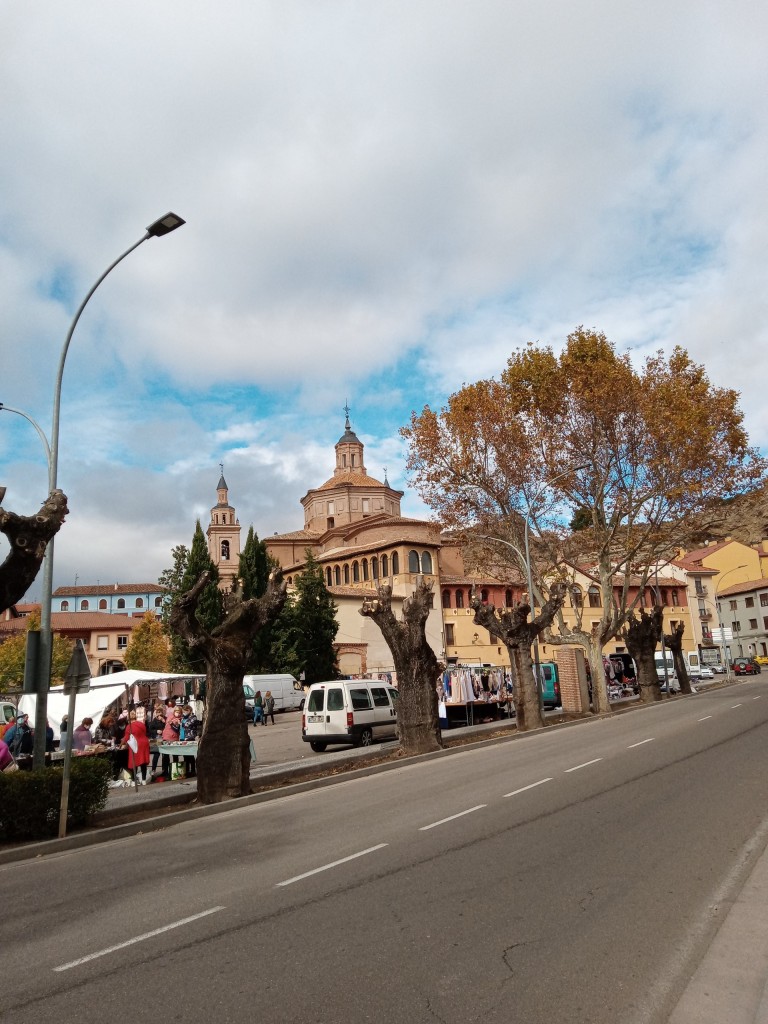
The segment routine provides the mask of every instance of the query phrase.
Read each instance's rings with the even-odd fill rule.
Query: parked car
[[[760,671],[759,667],[751,659],[743,658],[736,658],[732,664],[734,675],[751,675],[756,674]]]
[[[355,746],[369,746],[376,739],[391,739],[397,736],[397,690],[386,683],[373,680],[340,680],[314,683],[310,686],[305,707],[302,713],[302,740],[309,743],[314,752],[323,752],[329,744],[345,744]]]
[[[715,675],[712,667],[703,666],[699,669],[697,678],[700,680],[703,679],[714,679]]]

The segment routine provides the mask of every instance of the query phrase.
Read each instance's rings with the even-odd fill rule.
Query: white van
[[[356,746],[368,746],[375,740],[391,739],[397,737],[397,690],[386,683],[374,680],[339,680],[315,683],[310,686],[302,719],[302,739],[310,744],[312,751],[323,752],[329,744],[344,744]]]
[[[305,696],[302,684],[289,674],[245,675],[243,682],[243,688],[246,701],[246,712],[251,718],[253,714],[255,691],[261,691],[262,698],[269,690],[275,701],[275,712],[294,710],[303,708]]]

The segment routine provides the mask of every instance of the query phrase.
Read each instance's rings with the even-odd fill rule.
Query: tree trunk
[[[674,666],[681,694],[692,694],[692,689],[687,667],[682,650],[682,642],[685,626],[683,621],[676,624],[671,634],[664,634],[665,646],[672,652]]]
[[[436,685],[442,666],[426,640],[425,625],[433,602],[432,585],[421,579],[412,595],[404,600],[401,622],[397,620],[391,608],[392,588],[387,585],[377,586],[377,599],[364,601],[360,614],[372,618],[381,631],[392,655],[397,674],[398,704],[398,735],[403,753],[409,755],[424,753],[440,749],[442,745],[439,723]]]
[[[513,698],[516,715],[516,724],[519,731],[525,731],[545,724],[531,657],[531,645],[542,632],[549,627],[564,601],[566,590],[564,584],[556,583],[551,587],[548,600],[544,604],[538,617],[529,620],[531,605],[520,603],[509,609],[497,610],[492,604],[483,604],[473,588],[470,604],[475,612],[474,623],[483,627],[506,646],[509,655],[513,681]]]
[[[640,608],[639,615],[630,611],[622,635],[627,647],[628,651],[637,664],[637,678],[641,702],[648,703],[661,700],[661,694],[654,655],[662,634],[662,608],[656,604],[650,614]]]
[[[207,665],[206,710],[197,756],[198,796],[201,802],[207,804],[249,794],[250,754],[242,684],[254,638],[277,617],[286,600],[286,587],[279,570],[271,574],[265,595],[244,601],[236,586],[226,599],[226,619],[209,634],[198,621],[195,613],[200,596],[209,580],[209,572],[202,573],[190,591],[180,596],[170,612],[170,628],[185,639],[193,652],[199,652]]]
[[[17,603],[25,594],[37,576],[49,541],[56,535],[68,513],[67,498],[61,490],[54,490],[35,516],[19,516],[0,507],[0,530],[10,541],[10,551],[0,567],[0,613]]]

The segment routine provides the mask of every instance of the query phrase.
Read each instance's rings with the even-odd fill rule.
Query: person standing
[[[264,721],[263,709],[264,701],[260,690],[257,690],[254,697],[253,722],[254,725],[258,725]]]
[[[182,707],[182,714],[180,735],[183,741],[187,742],[189,741],[196,742],[198,737],[199,722],[191,706],[188,704]],[[192,777],[196,776],[196,757],[192,755],[184,755],[186,777]]]
[[[131,710],[123,738],[123,742],[128,751],[128,768],[131,773],[134,782],[139,782],[139,772],[141,777],[140,781],[142,785],[147,785],[147,768],[150,758],[150,748],[144,723],[138,720],[136,710]]]
[[[74,729],[72,736],[72,750],[84,751],[87,746],[93,745],[93,739],[90,727],[93,723],[93,718],[87,717],[82,720],[81,725]]]
[[[13,726],[5,733],[4,740],[9,747],[14,758],[32,754],[34,745],[33,734],[28,722],[28,715],[23,713],[19,713]]]
[[[150,720],[148,734],[150,741],[158,742],[162,741],[162,736],[166,723],[165,707],[162,703],[155,704],[153,715]],[[152,753],[152,759],[151,774],[153,778],[158,777],[157,770],[158,762],[161,756],[160,750],[156,749]],[[161,774],[166,778],[170,775],[170,759],[168,755],[162,754],[162,769]]]
[[[264,706],[263,710],[264,720],[264,725],[267,726],[267,718],[270,717],[273,725],[275,724],[274,713],[274,709],[275,703],[274,698],[268,689],[264,697]]]

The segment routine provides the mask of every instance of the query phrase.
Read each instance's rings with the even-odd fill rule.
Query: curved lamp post
[[[37,682],[33,764],[35,768],[45,766],[45,734],[47,718],[48,693],[50,685],[52,650],[51,622],[54,542],[52,538],[48,543],[44,560],[42,583],[39,668]],[[69,328],[60,357],[54,392],[53,413],[48,462],[49,494],[57,488],[57,476],[61,390],[65,363],[72,336],[82,313],[91,297],[103,281],[120,262],[149,238],[162,236],[183,225],[186,221],[170,212],[148,226],[144,235],[110,264],[87,293],[76,312]]]
[[[730,676],[731,666],[727,643],[724,635],[718,594],[721,586],[724,580],[728,575],[741,569],[747,568],[746,564],[732,568],[722,575],[715,588],[715,605],[718,617],[718,624],[723,652],[725,656],[726,674]]]

